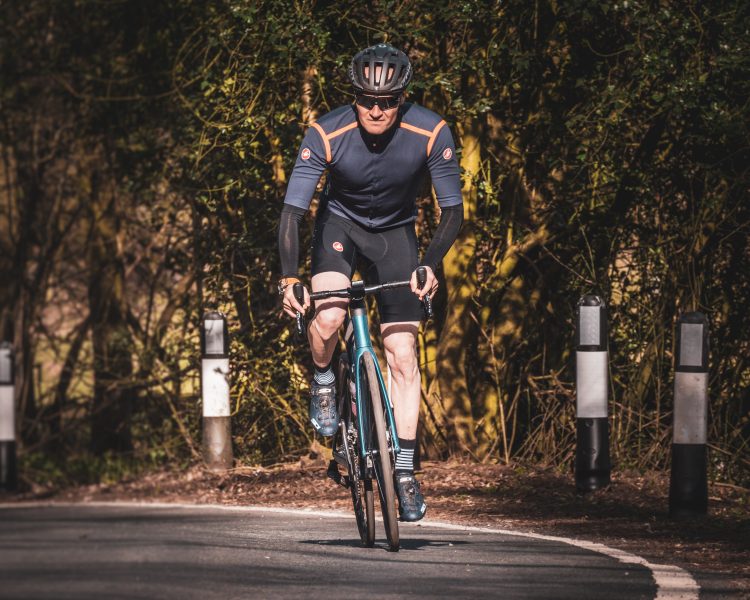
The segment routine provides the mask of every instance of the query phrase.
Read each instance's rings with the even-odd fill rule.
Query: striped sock
[[[409,440],[403,439],[399,437],[400,452],[397,456],[395,468],[397,474],[402,474],[404,473],[413,474],[414,468],[413,462],[416,445],[416,439]]]
[[[327,366],[323,367],[322,369],[315,365],[314,382],[320,385],[328,385],[332,384],[335,380],[335,376],[331,367],[332,363],[333,362],[329,362]]]

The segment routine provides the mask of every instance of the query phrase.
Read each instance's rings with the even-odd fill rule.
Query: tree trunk
[[[301,90],[302,110],[302,122],[305,127],[308,127],[317,120],[318,115],[314,103],[313,91],[318,73],[316,65],[310,65],[304,70]]]
[[[130,430],[134,391],[132,385],[132,339],[126,322],[124,272],[122,257],[118,242],[119,223],[114,182],[100,185],[98,174],[93,176],[91,188],[92,237],[89,250],[90,279],[89,286],[89,297],[94,365],[94,393],[91,420],[91,451],[99,456],[109,451],[123,453],[133,450]]]
[[[67,394],[71,384],[80,353],[87,336],[89,324],[89,317],[77,326],[72,335],[72,341],[64,361],[63,366],[55,391],[53,402],[53,414],[49,422],[51,439],[47,445],[48,451],[54,451],[61,448],[64,429],[64,422],[63,415],[65,408]]]
[[[478,434],[477,452],[480,457],[487,458],[498,450],[505,462],[509,462],[512,449],[513,431],[509,431],[509,420],[515,409],[511,400],[518,397],[519,391],[518,373],[514,371],[514,354],[524,342],[524,337],[530,325],[528,321],[541,297],[541,291],[520,263],[521,259],[549,240],[550,230],[544,219],[541,196],[528,186],[521,149],[521,140],[510,134],[506,138],[505,154],[510,172],[502,186],[503,211],[507,216],[504,251],[497,261],[493,272],[484,285],[495,292],[491,295],[481,313],[481,327],[487,338],[480,346],[480,354],[485,372],[485,385],[478,390],[479,404],[483,409],[481,430]],[[529,231],[521,238],[514,230],[519,227]],[[492,125],[500,132],[501,126],[496,120]]]
[[[463,150],[461,164],[464,175],[463,195],[465,224],[458,239],[444,259],[443,266],[448,297],[448,305],[446,317],[437,348],[437,370],[436,384],[428,395],[429,407],[436,422],[434,426],[447,434],[447,450],[449,454],[472,452],[475,445],[474,426],[471,397],[466,372],[467,349],[476,334],[472,317],[472,300],[477,291],[477,281],[475,265],[476,240],[473,221],[476,212],[477,198],[476,180],[480,165],[480,143],[481,125],[475,117],[468,117],[459,125]]]

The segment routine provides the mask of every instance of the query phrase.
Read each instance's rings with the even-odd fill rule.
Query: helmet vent
[[[403,92],[411,79],[412,71],[408,57],[402,52],[387,44],[378,44],[362,51],[353,58],[349,71],[349,76],[356,91],[361,93],[382,94],[395,94]]]

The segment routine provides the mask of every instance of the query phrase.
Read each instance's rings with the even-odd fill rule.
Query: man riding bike
[[[416,348],[418,327],[422,316],[421,297],[438,289],[435,270],[458,235],[463,219],[460,177],[454,142],[448,126],[440,116],[415,104],[405,102],[405,92],[413,74],[408,56],[389,44],[378,44],[355,54],[348,71],[355,95],[355,104],[342,106],[321,117],[305,134],[287,189],[280,220],[279,237],[282,277],[279,283],[284,309],[291,316],[306,310],[310,303],[307,289],[301,306],[294,297],[292,284],[298,281],[299,228],[323,171],[328,171],[316,218],[312,246],[312,291],[347,288],[357,267],[369,284],[411,279],[411,287],[381,292],[377,299],[386,358],[391,374],[391,395],[401,451],[396,462],[396,482],[400,519],[413,522],[422,518],[427,508],[414,473],[413,461],[421,395],[421,386]],[[321,435],[333,436],[338,425],[332,357],[338,342],[338,331],[346,316],[346,300],[335,298],[316,302],[316,312],[307,331],[316,373],[311,384],[310,421]],[[414,226],[417,212],[416,197],[425,172],[429,171],[441,211],[440,223],[421,261]],[[415,270],[420,265],[427,267],[427,282],[419,290]]]

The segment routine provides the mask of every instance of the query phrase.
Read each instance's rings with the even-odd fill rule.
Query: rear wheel
[[[361,540],[364,546],[369,547],[373,546],[375,537],[374,497],[372,480],[363,478],[363,470],[358,451],[358,439],[356,426],[353,422],[352,407],[352,400],[350,392],[350,373],[348,357],[342,355],[339,361],[338,374],[338,394],[339,404],[341,447],[346,457],[349,484],[357,525]]]
[[[393,465],[389,446],[384,404],[379,385],[376,368],[373,357],[367,353],[362,356],[363,364],[363,373],[366,379],[365,388],[369,396],[369,427],[371,431],[371,437],[375,472],[377,480],[382,514],[389,546],[392,551],[398,551],[400,544],[395,499]]]

